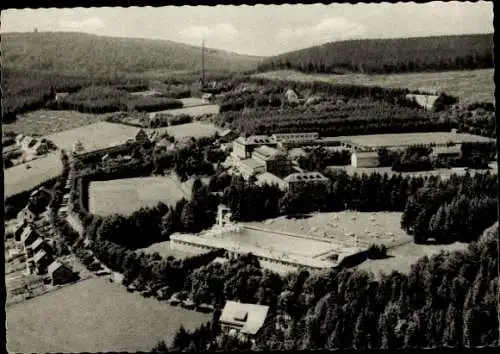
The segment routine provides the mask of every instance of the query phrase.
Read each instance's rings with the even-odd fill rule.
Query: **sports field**
[[[106,181],[94,181],[90,183],[89,190],[89,208],[91,213],[101,215],[108,215],[116,213],[128,215],[142,207],[150,206],[148,207],[156,206],[160,201],[168,205],[174,205],[177,201],[186,196],[179,184],[170,178],[166,177],[144,177],[140,178],[129,178]]]
[[[102,115],[81,113],[77,111],[63,111],[41,110],[40,110],[18,115],[16,121],[9,123],[4,123],[3,128],[4,132],[12,131],[19,134],[20,133],[32,136],[43,136],[56,133],[67,130],[76,128],[104,120],[108,115]]]
[[[350,74],[340,75],[318,74],[307,74],[289,70],[274,71],[256,74],[255,76],[276,79],[308,82],[319,81],[340,84],[356,85],[377,86],[391,88],[407,88],[413,90],[439,90],[455,96],[459,97],[461,105],[466,105],[472,102],[495,102],[494,95],[495,88],[493,75],[494,69],[479,69],[481,70],[459,71],[453,71],[429,73],[396,74],[380,75]]]
[[[144,298],[137,294],[126,292],[123,286],[110,282],[103,278],[93,278],[6,308],[7,325],[7,347],[9,352],[37,353],[48,352],[126,352],[149,351],[161,339],[170,344],[178,328],[182,325],[189,331],[210,320],[210,315],[171,306],[152,298]]]
[[[54,142],[57,147],[71,152],[71,150],[75,141],[80,140],[84,147],[85,151],[91,151],[118,145],[125,143],[129,139],[134,139],[139,128],[125,125],[106,122],[100,122],[53,134],[47,135],[46,138]]]
[[[23,164],[17,165],[6,170],[4,170],[4,198],[5,198],[18,193],[29,190],[46,181],[57,176],[62,173],[62,164],[60,158],[60,152],[55,151],[44,157]],[[31,168],[27,168],[28,165]]]

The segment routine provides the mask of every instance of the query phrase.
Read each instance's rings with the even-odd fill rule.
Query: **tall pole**
[[[202,38],[202,88],[204,87],[205,81],[205,74],[204,57],[204,38]]]

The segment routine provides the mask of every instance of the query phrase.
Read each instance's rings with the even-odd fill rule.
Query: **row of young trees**
[[[496,124],[495,105],[491,103],[477,102],[471,104],[464,108],[459,109],[453,113],[453,118],[457,120],[458,124],[458,129],[463,132],[492,138],[496,138]]]

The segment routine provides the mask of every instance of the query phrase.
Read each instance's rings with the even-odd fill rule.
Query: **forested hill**
[[[32,33],[10,33],[2,34],[2,64],[9,67],[26,70],[45,70],[68,74],[90,74],[110,76],[120,76],[126,73],[139,73],[158,70],[198,70],[201,66],[201,47],[197,47],[170,41],[133,38],[106,37],[82,33],[68,32],[34,32]],[[207,70],[218,70],[222,69],[234,71],[247,70],[254,70],[262,58],[242,55],[208,48],[205,51],[205,66]]]
[[[259,66],[260,71],[284,69],[293,69],[305,72],[318,73],[333,73],[356,72],[376,74],[381,73],[396,73],[453,70],[488,68],[493,68],[493,34],[475,34],[473,35],[464,35],[387,39],[375,39],[353,40],[335,42],[283,54],[265,59]]]

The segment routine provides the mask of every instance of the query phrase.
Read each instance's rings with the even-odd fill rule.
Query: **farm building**
[[[288,190],[293,191],[297,191],[301,189],[305,186],[313,184],[323,184],[329,181],[325,176],[318,172],[307,172],[303,173],[295,173],[291,174],[284,178],[284,182],[286,183]]]
[[[435,104],[439,96],[434,94],[407,94],[406,97],[407,99],[412,100],[418,104],[419,106],[428,110],[434,110],[435,108]]]
[[[226,301],[225,305],[220,316],[219,323],[223,331],[229,334],[241,336],[245,339],[252,339],[259,331],[262,327],[266,319],[268,313],[269,307],[261,305],[237,302],[235,301]]]
[[[63,284],[68,282],[72,280],[74,276],[73,270],[67,265],[57,260],[55,260],[48,266],[47,270],[50,276],[53,285]]]
[[[353,151],[351,155],[351,165],[354,167],[377,167],[379,163],[378,154],[379,153],[371,151],[367,152],[357,151]]]
[[[286,153],[275,148],[263,145],[257,148],[252,152],[252,159],[260,162],[264,164],[267,172],[272,173],[276,175],[284,175],[288,174],[291,170],[291,162],[287,157]]]
[[[319,134],[316,132],[309,132],[305,133],[304,132],[300,133],[277,134],[274,134],[270,137],[277,142],[281,143],[285,145],[290,144],[302,144],[306,143],[313,142],[319,138]]]
[[[40,236],[36,230],[30,225],[23,230],[23,231],[21,235],[21,239],[20,240],[24,248],[26,248],[33,244],[37,238],[41,237]]]
[[[277,147],[277,143],[269,137],[264,135],[255,135],[246,138],[244,137],[238,137],[233,143],[233,150],[232,155],[239,159],[246,159],[251,157],[251,154],[255,148],[265,145],[271,147]]]
[[[53,259],[52,255],[44,250],[39,250],[34,256],[33,258],[38,274],[42,274],[46,272],[47,271],[47,267],[52,263]]]

